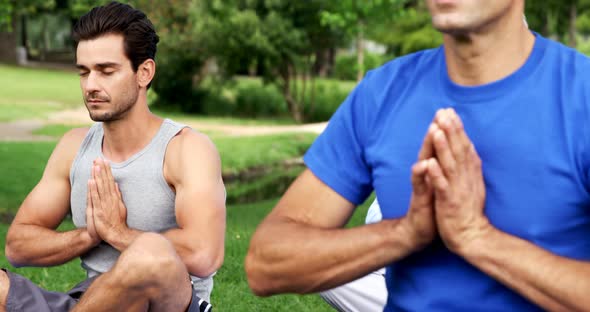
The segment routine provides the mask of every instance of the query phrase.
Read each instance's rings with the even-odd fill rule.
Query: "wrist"
[[[426,233],[422,233],[414,228],[408,220],[406,216],[404,218],[397,220],[396,228],[398,244],[400,241],[408,255],[421,250],[433,241],[432,236]]]
[[[467,234],[463,244],[460,244],[455,252],[465,258],[474,258],[489,249],[488,246],[490,242],[494,240],[496,235],[498,231],[486,218],[476,226],[471,229]]]
[[[91,247],[93,247],[99,244],[101,240],[99,237],[96,237],[91,234],[87,229],[83,229],[83,230],[81,233],[82,240],[83,240],[85,245],[87,245]]]
[[[106,234],[104,238],[106,242],[107,242],[112,246],[116,246],[120,245],[120,242],[124,240],[124,238],[128,235],[126,235],[129,230],[126,226],[122,225],[120,226],[112,227],[104,234]]]

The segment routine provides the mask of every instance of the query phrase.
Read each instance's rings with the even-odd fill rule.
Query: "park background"
[[[424,1],[396,0],[310,0],[300,1],[278,0],[135,0],[126,2],[144,11],[153,22],[161,38],[157,56],[157,74],[149,97],[150,107],[156,114],[183,122],[210,136],[220,152],[227,191],[226,261],[216,276],[212,301],[218,311],[331,311],[317,295],[282,295],[263,299],[255,297],[248,288],[243,267],[244,258],[253,231],[293,180],[304,168],[301,157],[324,127],[332,114],[367,71],[403,55],[440,45],[443,37],[431,27]],[[93,7],[107,1],[73,0],[0,0],[0,248],[0,265],[24,275],[46,288],[59,291],[67,290],[85,276],[78,259],[54,268],[12,268],[4,256],[5,234],[21,202],[40,178],[47,160],[58,139],[69,129],[92,124],[83,105],[74,63],[75,50],[70,34],[78,17]],[[531,30],[590,55],[590,0],[528,0],[526,4],[526,17]],[[348,226],[361,225],[372,196],[352,217]],[[74,228],[69,218],[58,228],[63,231]]]

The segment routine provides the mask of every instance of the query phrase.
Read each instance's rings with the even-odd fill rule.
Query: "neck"
[[[114,121],[103,123],[104,134],[103,147],[103,154],[113,162],[120,162],[124,161],[145,147],[155,135],[161,126],[162,120],[161,118],[151,113],[148,108],[146,95],[143,91],[132,109],[121,119]]]
[[[490,83],[506,77],[518,70],[526,61],[533,48],[535,39],[522,20],[522,13],[514,12],[476,31],[464,34],[444,34],[444,47],[448,73],[451,80],[459,85],[474,86]]]

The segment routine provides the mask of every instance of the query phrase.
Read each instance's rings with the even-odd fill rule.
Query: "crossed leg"
[[[72,311],[186,311],[192,296],[192,288],[186,268],[169,241],[161,235],[150,233],[145,233],[140,236],[122,253],[114,267],[108,272],[103,274],[95,280]]]

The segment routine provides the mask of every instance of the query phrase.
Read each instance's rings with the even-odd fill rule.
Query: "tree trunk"
[[[313,74],[311,77],[311,84],[310,105],[308,117],[313,115],[313,114],[315,110],[315,98],[316,86],[315,81],[316,83],[316,78]]]
[[[357,82],[360,82],[364,76],[364,22],[360,19],[358,23],[358,28],[356,41],[357,59],[357,69],[358,67],[357,76]]]
[[[575,1],[572,1],[570,8],[569,33],[569,45],[574,48],[576,48],[577,44],[576,36],[577,34],[576,26],[577,14],[577,9]]]
[[[292,117],[296,122],[300,123],[303,121],[303,117],[300,108],[299,104],[295,98],[293,98],[291,87],[291,81],[292,65],[288,65],[288,69],[281,71],[281,76],[283,81],[282,88],[283,96],[286,102],[288,107],[288,111],[290,112]]]
[[[0,62],[14,63],[18,63],[18,59],[17,48],[19,43],[20,43],[17,37],[17,21],[18,17],[15,13],[11,18],[11,23],[6,27],[6,31],[0,31]]]
[[[333,66],[334,61],[334,57],[332,56],[334,48],[330,47],[315,51],[315,60],[313,68],[312,75],[315,76],[325,78],[331,74],[331,70]]]

